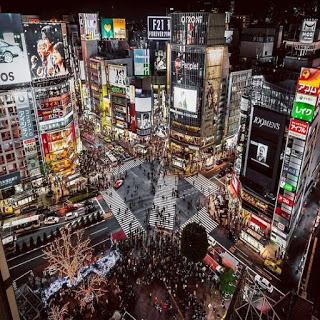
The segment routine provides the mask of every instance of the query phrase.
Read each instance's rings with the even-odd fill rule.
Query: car
[[[270,293],[272,293],[274,288],[273,287],[270,282],[266,279],[257,274],[254,279],[254,280],[262,289],[266,290]]]
[[[279,267],[279,263],[281,262],[275,262],[271,260],[267,259],[264,262],[264,266],[266,267],[273,272],[280,275],[282,273],[282,269]]]
[[[45,219],[43,223],[46,225],[49,225],[58,223],[59,222],[59,218],[58,217],[50,216],[46,218]]]
[[[71,220],[78,217],[78,213],[74,212],[68,212],[65,216],[65,220]]]
[[[77,207],[72,204],[67,204],[65,205],[59,209],[57,210],[58,214],[62,216],[67,213],[73,211],[77,209]]]
[[[27,214],[30,213],[37,212],[38,208],[36,205],[30,205],[26,207],[21,210],[22,215],[23,214]]]
[[[12,63],[14,57],[17,57],[22,54],[22,51],[19,45],[15,44],[9,44],[8,42],[1,40],[0,41],[0,61],[4,62],[5,63]]]
[[[114,184],[114,189],[119,189],[122,185],[124,181],[123,179],[118,179]]]
[[[216,160],[216,165],[219,165],[223,163],[223,160],[221,158],[220,160]]]

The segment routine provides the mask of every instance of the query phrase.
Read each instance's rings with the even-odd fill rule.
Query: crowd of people
[[[180,234],[175,232],[163,234],[155,232],[138,233],[118,243],[117,248],[121,254],[120,260],[106,277],[107,289],[103,297],[94,303],[94,309],[89,302],[88,307],[81,310],[75,306],[67,312],[74,319],[87,319],[86,314],[91,316],[87,318],[104,319],[111,319],[115,312],[122,314],[128,312],[138,319],[170,319],[174,320],[179,318],[201,320],[207,319],[207,314],[212,311],[212,305],[216,313],[214,318],[218,319],[222,315],[217,306],[218,286],[215,273],[201,262],[195,263],[188,260],[180,254]],[[54,304],[62,307],[66,302],[71,301],[73,305],[76,294],[74,289],[64,288],[57,293],[49,304]],[[211,294],[215,291],[216,297]],[[66,315],[65,319],[69,319]]]

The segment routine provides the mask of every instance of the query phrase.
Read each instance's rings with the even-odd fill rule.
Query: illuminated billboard
[[[113,20],[112,18],[102,18],[101,21],[101,38],[104,39],[114,39],[114,35]]]
[[[28,56],[32,80],[43,79],[67,75],[68,73],[65,62],[66,58],[65,49],[62,32],[61,24],[55,23],[36,23],[32,24],[25,24],[24,26],[26,43],[27,45]]]
[[[297,102],[295,101],[293,105],[292,114],[292,116],[293,118],[303,120],[308,122],[312,122],[314,117],[315,107],[307,103],[301,102]]]
[[[174,96],[174,108],[194,113],[198,112],[197,111],[197,90],[195,89],[189,89],[177,87],[174,87],[173,98]]]
[[[148,16],[148,39],[151,40],[170,40],[171,38],[171,18],[166,16]]]
[[[93,13],[79,13],[79,20],[80,30],[81,40],[100,40],[100,36],[98,22],[98,15]]]
[[[308,132],[308,128],[309,126],[307,122],[298,120],[296,119],[290,119],[289,131],[290,135],[296,137],[300,139],[305,140]]]
[[[150,66],[149,49],[134,49],[134,74],[137,76],[149,76],[150,74]]]
[[[103,18],[102,18],[101,21],[101,38],[104,39],[125,39],[126,37],[126,20],[124,19]]]
[[[278,169],[284,136],[285,125],[286,119],[285,115],[261,107],[255,106],[253,110],[250,135],[248,143],[247,166],[245,169],[245,174],[246,178],[253,182],[261,192],[261,186],[266,191],[271,192],[275,192]]]
[[[35,135],[33,125],[32,110],[34,109],[30,105],[29,99],[27,91],[15,91],[14,93],[14,97],[16,106],[17,114],[19,121],[20,128],[21,132],[21,136],[23,140],[29,139],[34,137]]]
[[[310,68],[301,68],[301,72],[299,78],[298,77],[297,92],[300,93],[310,95],[318,96],[319,92],[320,82],[320,69]]]
[[[303,43],[313,43],[315,31],[316,31],[317,21],[317,19],[305,19],[303,22],[299,37],[299,41]]]
[[[0,13],[0,86],[7,86],[30,82],[31,79],[26,47],[21,18],[20,14],[14,14]]]
[[[125,19],[121,19],[117,18],[119,19],[113,19],[113,23],[114,37],[116,39],[125,39],[126,37],[126,21]]]
[[[110,85],[118,87],[126,87],[127,79],[127,70],[126,66],[117,65],[113,65],[109,64],[108,67],[108,76]]]
[[[166,52],[163,50],[157,50],[156,52],[155,50],[155,54],[154,69],[156,71],[163,71],[167,69]]]

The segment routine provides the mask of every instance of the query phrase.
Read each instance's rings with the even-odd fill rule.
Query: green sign
[[[102,39],[112,39],[114,38],[114,34],[113,19],[107,18],[102,18],[101,25],[101,33]]]
[[[119,94],[124,94],[125,96],[126,92],[126,88],[124,88],[112,86],[111,89],[112,93]]]
[[[283,190],[284,189],[289,192],[293,192],[295,188],[294,187],[294,186],[286,182],[285,182],[283,186]]]
[[[293,105],[292,116],[294,118],[302,120],[309,122],[312,122],[314,117],[314,115],[315,107],[307,103],[295,101]]]

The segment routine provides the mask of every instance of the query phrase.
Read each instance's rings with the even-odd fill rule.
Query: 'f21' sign
[[[148,16],[148,39],[153,40],[170,40],[171,36],[171,18],[166,16]]]

